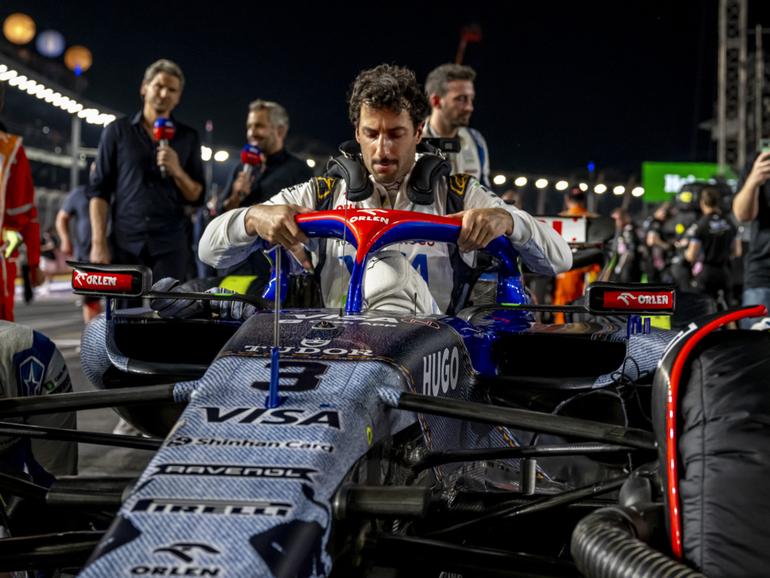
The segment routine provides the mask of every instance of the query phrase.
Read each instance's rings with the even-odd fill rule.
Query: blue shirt
[[[171,177],[163,178],[156,161],[157,146],[142,125],[142,111],[129,118],[122,118],[108,125],[102,133],[88,197],[104,199],[111,204],[112,240],[119,248],[137,255],[145,248],[152,256],[179,250],[187,244],[185,204],[202,205],[205,198],[205,190],[194,204],[187,202]],[[169,144],[178,155],[181,166],[191,179],[201,184],[205,183],[201,153],[200,140],[196,130],[172,118],[177,131]]]
[[[76,239],[73,240],[73,248],[74,258],[79,261],[88,261],[90,256],[91,240],[91,231],[89,211],[89,200],[86,193],[87,186],[81,185],[74,189],[68,194],[63,203],[61,209],[70,216],[74,216],[76,220]]]

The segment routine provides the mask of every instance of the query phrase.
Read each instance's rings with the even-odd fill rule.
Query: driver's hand
[[[259,237],[271,243],[281,245],[291,252],[306,269],[311,270],[312,266],[307,254],[302,245],[308,243],[308,239],[298,226],[294,219],[297,214],[310,213],[312,209],[297,205],[254,205],[249,208],[245,217],[245,225],[247,234]]]
[[[501,208],[480,208],[476,209],[470,209],[446,216],[462,219],[462,226],[457,245],[461,252],[469,252],[486,247],[492,240],[501,235],[511,236],[513,229],[513,219],[509,212]]]

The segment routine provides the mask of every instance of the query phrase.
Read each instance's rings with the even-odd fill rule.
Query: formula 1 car
[[[548,307],[530,304],[521,283],[515,250],[505,237],[496,239],[485,249],[497,262],[497,303],[463,308],[454,316],[365,311],[361,292],[367,257],[386,245],[416,240],[453,243],[460,229],[457,219],[397,211],[378,211],[378,220],[359,218],[372,211],[347,210],[301,214],[296,221],[308,237],[346,239],[357,248],[345,310],[293,309],[259,311],[241,323],[210,315],[184,319],[163,319],[150,309],[113,309],[87,327],[82,342],[82,369],[99,391],[0,400],[3,417],[111,406],[152,437],[136,438],[3,423],[2,433],[158,450],[140,478],[63,479],[46,488],[12,473],[0,476],[0,492],[16,497],[4,511],[4,524],[12,537],[0,540],[0,570],[80,568],[80,576],[527,576],[654,576],[745,575],[768,561],[761,512],[769,506],[759,483],[770,467],[766,387],[768,334],[715,330],[743,317],[765,314],[763,306],[724,312],[693,322],[680,332],[651,329],[642,315],[672,315],[677,294],[670,287],[599,284],[589,287],[584,304],[565,308],[589,319],[559,326],[538,324],[534,314]],[[77,265],[72,275],[75,291],[114,298],[187,299],[210,303],[249,299],[238,295],[153,291],[149,271],[142,267]],[[279,302],[288,284],[280,257],[269,289]]]

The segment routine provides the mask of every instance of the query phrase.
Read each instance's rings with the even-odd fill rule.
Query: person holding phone
[[[770,311],[770,181],[770,139],[761,139],[760,144],[760,152],[744,167],[739,182],[739,189],[733,200],[732,211],[737,220],[750,226],[750,243],[745,262],[744,285],[742,300],[743,305],[764,304]],[[743,328],[750,328],[753,320],[745,320],[741,322]]]

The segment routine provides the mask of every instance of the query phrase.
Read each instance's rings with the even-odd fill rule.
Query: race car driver
[[[458,246],[466,263],[473,258],[472,252],[483,247],[500,235],[507,235],[528,267],[538,273],[551,275],[570,269],[572,257],[568,245],[557,233],[525,212],[506,204],[472,177],[461,175],[436,181],[431,204],[414,204],[406,188],[419,157],[416,153],[428,107],[427,100],[416,81],[414,73],[405,68],[384,64],[360,73],[352,85],[348,110],[364,165],[373,184],[373,194],[364,200],[350,202],[345,179],[317,178],[283,190],[264,203],[227,212],[210,222],[199,244],[199,259],[217,268],[231,266],[264,245],[259,240],[280,244],[288,249],[309,269],[313,266],[303,248],[309,241],[295,224],[294,216],[322,208],[385,209],[409,210],[434,215],[449,215],[450,195],[459,195],[462,201],[461,210],[451,214],[463,220]],[[453,274],[449,248],[445,244],[404,243],[380,253],[368,268],[364,285],[364,298],[370,309],[384,308],[429,313],[447,310],[452,296]],[[315,262],[324,264],[318,273],[325,304],[329,308],[339,307],[344,301],[349,273],[347,264],[354,253],[349,245],[328,241],[323,257]],[[405,258],[413,267],[402,265]],[[322,199],[332,200],[324,205]]]

